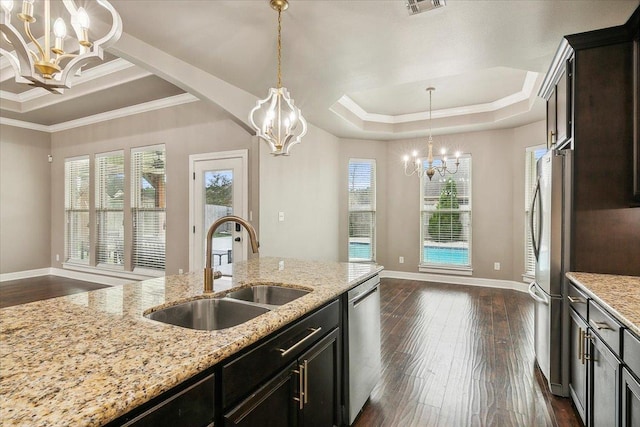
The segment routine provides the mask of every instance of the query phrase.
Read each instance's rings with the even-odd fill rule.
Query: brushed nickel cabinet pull
[[[584,304],[587,302],[582,299],[583,298],[578,297],[568,296],[568,300],[572,303],[577,304]]]
[[[597,322],[592,319],[589,320],[590,324],[597,329],[600,330],[604,329],[613,330],[606,322]]]
[[[296,374],[298,374],[299,378],[298,377],[299,383],[299,397],[293,397],[293,400],[299,402],[299,409],[302,410],[304,406],[304,392],[303,385],[304,387],[303,380],[303,374],[304,366],[299,364],[299,368],[300,369],[292,371]]]
[[[581,364],[585,364],[584,355],[584,344],[585,334],[583,329],[579,327],[579,331],[578,352],[578,359],[580,360]]]
[[[287,349],[278,348],[277,350],[281,353],[282,358],[311,338],[322,330],[322,326],[317,328],[308,328],[307,330],[311,332],[311,333],[304,338],[299,341],[295,344]]]
[[[308,402],[308,361],[306,360],[305,359],[303,364],[304,370],[304,403],[307,404]]]

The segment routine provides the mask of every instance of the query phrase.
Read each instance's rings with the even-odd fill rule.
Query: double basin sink
[[[220,298],[209,298],[192,300],[147,313],[145,317],[149,319],[186,328],[207,331],[223,329],[239,325],[269,311],[275,306],[280,306],[303,296],[311,291],[272,285],[255,285],[231,292]]]

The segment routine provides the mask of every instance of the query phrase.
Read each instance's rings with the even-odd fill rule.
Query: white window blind
[[[426,175],[421,180],[421,238],[422,244],[420,256],[421,266],[438,268],[465,269],[471,268],[471,219],[472,215],[471,166],[471,156],[465,155],[460,157],[460,163],[457,173],[443,177],[436,172],[431,181]],[[433,166],[441,166],[440,161],[435,161]],[[428,167],[425,160],[424,169]]]
[[[375,160],[368,160],[350,159],[349,164],[348,188],[349,206],[349,232],[348,245],[349,261],[375,261],[375,255],[376,177],[376,165]]]
[[[89,172],[90,165],[88,156],[65,159],[65,257],[66,261],[75,263],[88,264],[90,259],[90,237],[89,216],[90,196],[89,192],[90,186]]]
[[[95,202],[97,229],[96,253],[98,265],[117,266],[124,266],[124,155],[123,151],[114,152],[96,155],[95,164]]]
[[[133,227],[133,268],[137,268],[157,270],[165,270],[166,190],[166,160],[164,144],[156,146],[144,147],[132,150],[131,161],[132,178],[131,195]]]
[[[546,151],[546,147],[544,145],[540,146],[527,148],[525,156],[525,220],[524,239],[525,243],[524,266],[524,274],[534,276],[536,263],[531,237],[530,227],[531,203],[534,195],[537,179],[537,174],[536,169],[537,161]]]

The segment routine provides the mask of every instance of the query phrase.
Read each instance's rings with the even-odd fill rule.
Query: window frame
[[[419,195],[419,252],[419,264],[418,268],[420,272],[453,274],[458,275],[471,275],[473,271],[472,255],[473,249],[473,181],[472,155],[469,153],[460,154],[460,160],[468,162],[468,173],[467,175],[468,185],[467,195],[459,196],[458,199],[468,199],[467,209],[458,209],[459,212],[468,214],[467,235],[465,242],[467,251],[468,264],[460,264],[429,262],[424,259],[425,225],[427,221],[424,215],[432,212],[424,208],[425,204],[425,186],[430,179],[425,175],[420,178]],[[447,174],[443,178],[437,171],[432,179],[441,179],[445,181],[451,178],[455,180],[460,170],[455,175]],[[427,170],[426,159],[423,159],[423,169]],[[440,160],[436,160],[433,165],[438,165]],[[466,225],[463,224],[463,231]]]
[[[156,144],[153,145],[131,148],[130,155],[130,191],[131,227],[131,270],[135,273],[143,274],[153,276],[163,275],[166,270],[166,228],[167,222],[166,215],[167,211],[166,206],[167,161],[167,153],[165,144]],[[137,160],[137,154],[150,152],[155,154],[160,151],[162,152],[162,159],[164,163],[164,207],[158,207],[148,208],[141,206],[136,206],[141,200],[140,180],[143,178],[136,164]],[[163,219],[162,250],[162,261],[159,263],[163,268],[157,268],[139,264],[139,259],[138,244],[145,239],[139,239],[137,234],[138,214],[141,212],[160,212],[164,213]]]
[[[377,209],[377,165],[375,159],[359,158],[350,158],[348,162],[347,173],[347,256],[348,262],[371,263],[376,263],[376,258],[377,226],[376,228],[377,217],[376,213]],[[371,189],[371,198],[370,209],[353,209],[350,200],[351,172],[350,172],[352,164],[369,164],[371,167],[371,180],[368,185]],[[351,257],[350,250],[350,246],[352,242],[351,229],[351,213],[371,213],[371,221],[370,225],[371,235],[370,239],[371,257],[367,258]]]
[[[83,155],[74,157],[66,158],[64,164],[64,219],[65,223],[64,234],[64,262],[75,265],[84,266],[89,266],[92,260],[91,251],[91,214],[92,202],[91,198],[92,194],[91,187],[91,160],[89,155]],[[68,170],[71,164],[78,162],[86,162],[86,180],[87,178],[86,189],[87,193],[86,198],[87,208],[77,208],[71,200],[71,194],[70,182],[72,178],[69,176],[70,172]],[[86,213],[87,221],[87,237],[86,248],[87,256],[86,261],[82,258],[72,258],[71,245],[78,239],[70,239],[72,231],[70,227],[71,221],[70,216],[75,213]],[[81,257],[85,249],[81,247],[80,251]],[[74,175],[77,181],[78,175]],[[76,243],[83,243],[81,240]]]
[[[96,267],[119,270],[124,270],[125,266],[124,252],[125,248],[125,228],[124,224],[126,193],[126,182],[125,153],[123,149],[96,154],[94,159],[95,179],[95,194],[93,206],[95,217],[95,223],[96,227],[95,234],[95,251]],[[124,193],[122,197],[122,206],[120,209],[103,207],[103,199],[102,195],[106,192],[106,188],[103,188],[103,178],[101,174],[102,168],[100,159],[119,156],[122,158],[122,165],[121,172],[123,179],[122,189]],[[123,262],[119,263],[104,262],[101,257],[101,248],[102,242],[100,238],[101,234],[101,225],[102,213],[108,213],[111,212],[122,212],[122,222],[121,241],[115,241],[116,245],[120,244],[120,256]]]

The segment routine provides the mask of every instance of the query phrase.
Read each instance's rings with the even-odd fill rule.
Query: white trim
[[[385,269],[380,274],[380,278],[389,278],[411,280],[462,285],[516,290],[522,292],[527,292],[527,286],[516,281],[493,279],[470,277],[462,277],[437,274],[421,273],[394,271]]]
[[[135,280],[104,276],[106,275],[93,274],[65,269],[53,268],[44,268],[40,269],[28,270],[17,272],[0,274],[0,282],[31,278],[51,275],[89,282],[103,284],[111,286],[116,286],[130,283]]]
[[[37,269],[6,273],[0,274],[0,282],[16,280],[35,277],[43,276],[51,274],[51,268],[40,268],[42,269]]]
[[[40,131],[52,133],[71,129],[115,119],[175,106],[198,101],[198,98],[188,93],[174,96],[114,110],[65,122],[47,126],[8,118],[0,117],[0,124]]]

